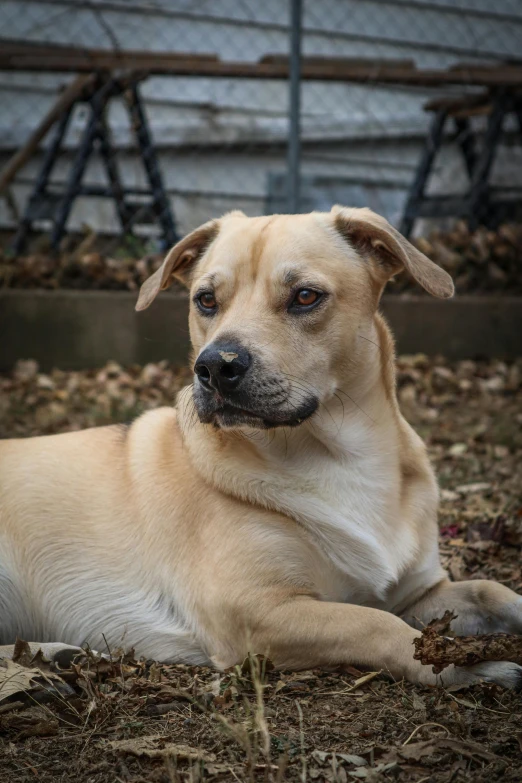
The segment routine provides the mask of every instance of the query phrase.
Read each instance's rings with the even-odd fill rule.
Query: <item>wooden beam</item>
[[[258,62],[223,61],[211,54],[199,55],[164,52],[156,53],[141,51],[114,52],[107,50],[13,44],[4,46],[0,40],[0,70],[19,71],[75,72],[80,73],[126,71],[154,75],[188,76],[222,78],[287,79],[289,74],[288,58],[277,55],[268,55]],[[436,69],[417,69],[411,61],[397,61],[307,57],[302,59],[302,79],[307,80],[438,87],[448,85],[522,88],[522,66],[509,64],[487,66],[457,65],[446,70]]]

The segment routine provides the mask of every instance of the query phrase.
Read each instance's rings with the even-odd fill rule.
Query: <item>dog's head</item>
[[[195,230],[172,248],[160,269],[143,284],[136,309],[146,309],[161,289],[167,288],[176,277],[190,288],[190,331],[194,354],[194,400],[201,421],[223,427],[251,426],[262,428],[297,425],[308,418],[343,385],[356,366],[362,335],[368,334],[383,288],[389,278],[404,269],[433,296],[448,297],[454,292],[451,278],[399,234],[386,220],[367,209],[333,208],[331,212],[250,218],[234,211]]]

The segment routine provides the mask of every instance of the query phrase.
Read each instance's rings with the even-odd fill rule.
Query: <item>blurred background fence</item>
[[[100,50],[119,57],[110,69],[115,79],[123,78],[135,67],[157,161],[178,237],[218,214],[237,207],[252,215],[288,210],[288,181],[294,183],[295,210],[328,209],[334,203],[371,207],[399,226],[435,113],[425,110],[426,101],[443,98],[462,102],[464,96],[484,96],[492,79],[478,80],[474,68],[496,69],[495,87],[505,88],[498,71],[506,65],[513,110],[495,147],[491,181],[517,201],[522,183],[522,149],[518,143],[522,122],[517,89],[522,87],[518,64],[522,68],[522,3],[515,0],[305,0],[83,0],[0,0],[0,170],[29,138],[78,71],[76,58]],[[466,189],[469,176],[463,151],[472,121],[478,148],[486,143],[490,109],[469,105],[462,124],[443,129],[440,154],[435,158],[428,192],[449,197]],[[74,199],[65,225],[71,231],[90,230],[110,243],[130,229],[118,216],[114,200],[98,195],[106,185],[107,165],[98,153],[88,159],[83,184],[92,193]],[[135,203],[146,202],[149,182],[122,93],[117,91],[105,109],[111,139],[110,158],[115,160],[123,188],[132,190]],[[48,133],[0,195],[0,229],[13,231],[23,216],[54,134]],[[65,190],[88,121],[91,103],[76,103],[50,178],[49,189]],[[440,71],[458,67],[476,75],[428,83],[407,75],[413,70]],[[301,51],[302,77],[292,100],[288,76],[291,69],[292,21],[296,24],[293,41]],[[151,65],[161,56],[184,54],[183,67],[162,76]],[[211,56],[231,65],[220,76],[213,72]],[[406,76],[392,80],[385,75],[389,66]],[[261,77],[248,73],[261,62],[267,66]],[[148,226],[140,234],[155,238],[158,226]],[[105,72],[91,56],[93,72]],[[29,43],[38,57],[27,59]],[[326,62],[328,78],[319,78]],[[290,106],[300,109],[291,120]],[[211,64],[201,68],[201,55]],[[189,57],[195,58],[191,73]]]

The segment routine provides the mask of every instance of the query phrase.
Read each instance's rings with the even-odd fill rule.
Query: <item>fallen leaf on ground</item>
[[[315,750],[312,753],[313,759],[320,764],[331,763],[334,755],[336,759],[340,759],[346,763],[358,767],[363,766],[367,766],[368,762],[362,757],[358,755],[330,751],[330,752]]]
[[[58,719],[51,714],[48,710],[34,706],[24,710],[0,716],[0,729],[3,731],[13,731],[17,733],[17,740],[33,736],[49,736],[58,734],[59,724]]]
[[[399,756],[407,760],[418,761],[424,758],[443,751],[447,751],[462,755],[469,759],[478,758],[488,761],[498,758],[495,754],[486,750],[479,744],[469,741],[463,741],[447,737],[444,737],[436,739],[423,741],[406,745],[394,750],[390,756]]]
[[[385,762],[379,763],[372,767],[362,767],[348,773],[351,777],[359,779],[379,780],[382,774],[393,769],[399,765],[395,760],[387,763]]]
[[[51,671],[51,661],[45,658],[41,649],[40,648],[35,652],[32,651],[28,642],[17,637],[14,647],[12,659],[13,662],[28,668],[37,668],[41,671],[46,673]]]
[[[14,695],[24,693],[35,689],[42,690],[49,690],[55,686],[60,686],[67,687],[60,677],[50,672],[43,672],[38,668],[28,668],[12,661],[8,659],[0,659],[0,701],[7,699]]]

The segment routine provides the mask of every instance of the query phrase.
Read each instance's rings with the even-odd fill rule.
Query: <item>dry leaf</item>
[[[341,760],[346,763],[358,767],[363,766],[367,766],[368,762],[362,757],[357,755],[337,752],[332,751],[328,752],[319,750],[314,750],[312,753],[312,758],[317,762],[321,764],[331,763],[334,756],[336,760]]]
[[[12,661],[28,668],[37,668],[42,672],[48,673],[52,671],[52,662],[46,658],[40,648],[33,652],[28,642],[17,637],[15,643],[13,652]]]
[[[161,254],[149,253],[150,243],[134,237],[132,243],[123,238],[117,248],[112,238],[108,243],[106,237],[99,236],[90,228],[81,237],[67,236],[62,244],[59,257],[48,252],[48,243],[37,237],[31,241],[26,255],[12,258],[0,248],[0,286],[55,289],[60,288],[134,290],[158,268],[163,259]],[[428,236],[413,240],[418,248],[451,274],[456,281],[459,293],[494,291],[515,294],[521,293],[520,258],[522,254],[522,227],[518,224],[503,224],[495,231],[484,230],[483,226],[472,232],[463,224],[460,229],[445,231],[435,230]],[[405,274],[393,281],[391,290],[398,292],[413,290],[419,294],[419,287]]]
[[[59,728],[59,721],[49,711],[33,705],[31,708],[5,715],[0,717],[0,727],[3,731],[16,732],[16,739],[21,739],[32,736],[46,736],[57,735]]]
[[[38,668],[28,668],[8,659],[0,659],[0,701],[7,699],[14,695],[33,690],[34,688],[50,690],[55,684],[68,688],[61,678],[51,672],[43,672]]]
[[[469,759],[476,758],[482,759],[486,761],[491,761],[499,758],[494,754],[485,750],[482,745],[469,741],[462,741],[448,737],[444,737],[410,744],[401,747],[394,751],[392,755],[398,755],[407,760],[418,761],[425,757],[429,756],[442,751],[449,751],[464,756]]]
[[[379,763],[372,767],[363,767],[349,772],[351,777],[359,779],[367,779],[376,780],[380,779],[382,774],[397,767],[399,765],[395,760],[390,762],[385,762]]]

